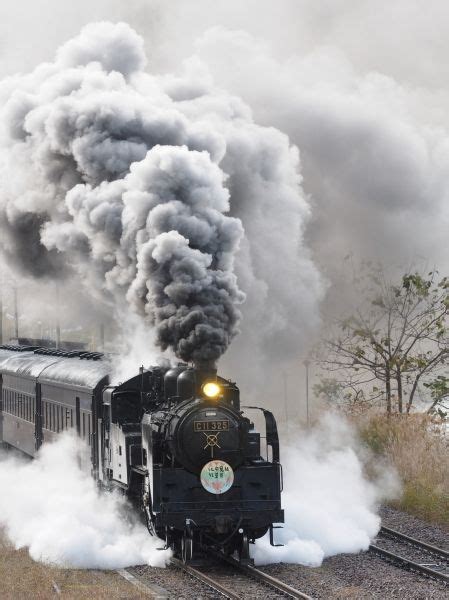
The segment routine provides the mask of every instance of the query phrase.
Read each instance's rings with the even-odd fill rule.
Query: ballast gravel
[[[326,559],[320,568],[310,568],[297,565],[274,565],[263,567],[264,571],[285,581],[291,585],[317,599],[332,599],[341,600],[346,599],[445,600],[449,600],[449,586],[403,570],[387,563],[370,552],[355,554],[343,554]],[[405,534],[446,550],[449,546],[449,534],[444,528],[426,522],[403,512],[384,506],[380,512],[382,524]]]
[[[421,541],[434,545],[446,551],[449,551],[449,527],[445,528],[440,526],[429,523],[411,515],[389,507],[383,507],[380,512],[382,520],[382,525],[398,531],[402,533],[418,539]]]
[[[316,599],[337,600],[363,600],[367,599],[386,600],[449,600],[449,586],[403,570],[387,563],[369,552],[355,554],[343,554],[326,559],[321,567],[313,568],[287,564],[266,565],[260,569],[268,573]],[[140,566],[131,570],[144,581],[156,584],[166,589],[171,599],[214,599],[218,597],[206,586],[172,566],[162,569]],[[449,533],[443,528],[388,507],[383,507],[380,512],[384,525],[431,544],[449,550]]]

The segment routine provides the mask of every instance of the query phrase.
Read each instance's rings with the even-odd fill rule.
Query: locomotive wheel
[[[241,539],[239,547],[239,557],[240,561],[248,560],[250,558],[249,547],[249,541],[247,533],[243,533],[241,537]]]
[[[181,551],[182,559],[183,563],[187,563],[192,559],[193,555],[193,539],[187,534],[189,533],[184,533],[181,544]]]

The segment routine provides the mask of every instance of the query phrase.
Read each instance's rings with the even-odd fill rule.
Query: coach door
[[[37,452],[42,445],[43,439],[43,430],[42,407],[42,401],[41,384],[36,382],[36,387],[35,418],[35,448]]]
[[[75,399],[75,410],[76,428],[77,436],[81,438],[81,419],[80,402],[80,398],[77,396]]]

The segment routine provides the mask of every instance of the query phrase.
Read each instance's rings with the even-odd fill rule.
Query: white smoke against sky
[[[368,479],[365,470],[366,457],[354,432],[342,417],[328,412],[313,429],[295,432],[295,442],[285,440],[281,447],[281,459],[284,475],[284,490],[282,502],[285,513],[285,524],[282,529],[275,530],[275,542],[285,544],[280,547],[272,547],[267,536],[257,542],[253,548],[253,556],[257,564],[285,562],[319,567],[324,558],[341,553],[356,553],[367,549],[380,528],[380,518],[377,513],[378,505],[384,500],[396,497],[400,488],[399,481],[395,473],[384,465],[378,465],[374,479]]]
[[[154,339],[154,332],[151,328],[147,327],[137,315],[133,314],[129,314],[124,317],[125,320],[121,324],[122,335],[116,339],[116,344],[122,351],[110,356],[111,364],[111,385],[117,385],[134,377],[138,374],[140,367],[148,368],[149,366],[162,365],[166,366],[175,363],[175,357],[162,356],[159,350],[156,349],[156,345]]]
[[[449,122],[446,111],[447,87],[442,90],[426,89],[395,79],[385,66],[385,71],[359,70],[341,47],[317,43],[309,52],[293,54],[286,60],[275,57],[269,41],[257,39],[244,31],[232,31],[217,27],[208,31],[197,43],[197,49],[217,82],[240,96],[250,105],[258,122],[275,126],[286,132],[301,151],[303,187],[311,196],[313,217],[307,231],[306,239],[317,265],[336,283],[344,255],[352,253],[357,257],[380,259],[402,265],[423,259],[446,269],[449,265],[445,248],[445,238],[449,221],[447,198],[449,193]],[[236,60],[244,56],[240,69],[234,69]]]
[[[163,547],[163,541],[150,536],[147,529],[132,516],[123,496],[113,493],[100,494],[96,484],[89,474],[80,470],[79,455],[90,451],[70,434],[62,434],[57,442],[44,445],[36,458],[32,461],[1,455],[0,463],[0,525],[16,549],[27,547],[34,560],[63,567],[113,569],[139,564],[148,564],[152,566],[166,566],[171,552],[157,549]]]

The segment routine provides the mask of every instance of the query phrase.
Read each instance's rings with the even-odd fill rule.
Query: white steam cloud
[[[0,487],[6,492],[0,495],[0,525],[17,549],[26,547],[34,560],[66,567],[113,569],[138,564],[164,566],[170,558],[170,552],[158,549],[163,546],[163,541],[152,537],[130,509],[123,497],[112,493],[100,494],[94,480],[80,468],[80,456],[89,450],[72,436],[64,434],[58,442],[43,446],[35,460],[31,462],[3,456],[0,461]],[[342,419],[334,415],[326,415],[317,427],[302,433],[295,443],[283,448],[282,456],[285,488],[282,499],[286,521],[284,528],[276,531],[275,537],[284,547],[271,547],[267,536],[251,549],[257,565],[277,562],[298,563],[311,566],[319,566],[325,557],[344,552],[354,553],[366,549],[380,527],[380,519],[376,513],[378,503],[398,493],[398,483],[394,472],[379,467],[377,479],[369,481],[364,473],[364,457],[352,430]]]
[[[115,569],[137,564],[148,564],[152,566],[164,566],[170,558],[170,552],[157,549],[163,547],[162,541],[149,535],[147,529],[130,514],[130,509],[123,497],[113,493],[101,494],[92,478],[80,469],[79,457],[89,450],[73,437],[63,434],[58,442],[43,446],[36,459],[31,462],[3,456],[0,460],[0,525],[17,549],[27,547],[31,557],[35,560],[64,567],[83,568]]]
[[[263,564],[277,562],[298,563],[310,566],[319,566],[326,557],[341,553],[355,553],[366,549],[380,528],[380,518],[377,514],[377,509],[381,501],[396,496],[400,487],[395,473],[383,465],[379,467],[377,477],[373,480],[368,479],[364,470],[363,453],[352,430],[342,418],[332,414],[326,414],[319,425],[309,431],[298,432],[296,441],[289,445],[284,443],[282,450],[285,489],[282,500],[285,511],[285,524],[283,529],[275,530],[275,542],[285,544],[281,547],[270,547],[268,536],[256,543],[253,553],[256,563]]]

